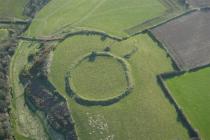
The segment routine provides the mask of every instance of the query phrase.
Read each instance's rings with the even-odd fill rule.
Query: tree
[[[92,51],[91,55],[89,57],[89,61],[95,61],[97,55],[95,51]]]

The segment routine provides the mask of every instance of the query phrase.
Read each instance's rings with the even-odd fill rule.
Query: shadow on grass
[[[163,79],[161,75],[161,74],[157,76],[157,82],[162,90],[165,96],[173,106],[174,106],[177,113],[177,121],[181,123],[183,126],[183,127],[187,129],[189,136],[194,139],[195,137],[198,140],[200,140],[200,138],[199,134],[197,130],[193,128],[190,122],[183,112],[181,108],[176,102],[172,96],[169,90],[165,84]]]

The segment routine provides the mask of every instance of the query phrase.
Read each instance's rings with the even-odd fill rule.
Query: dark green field
[[[175,77],[171,79],[168,79],[166,82],[173,95],[182,109],[186,114],[189,119],[193,125],[193,127],[197,128],[203,139],[203,140],[207,140],[210,139],[209,127],[210,125],[210,120],[209,116],[210,112],[210,106],[209,102],[210,98],[210,92],[209,94],[210,88],[209,84],[210,82],[210,68],[206,68],[201,70],[194,72],[187,73],[181,76]]]

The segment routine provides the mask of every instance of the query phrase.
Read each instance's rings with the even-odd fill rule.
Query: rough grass
[[[193,72],[187,73],[181,76],[175,77],[166,81],[168,86],[172,93],[172,94],[175,98],[180,106],[191,122],[193,126],[193,127],[198,129],[203,139],[206,140],[210,139],[210,135],[209,131],[210,127],[210,120],[209,116],[210,112],[210,102],[209,104],[210,98],[210,92],[209,94],[210,88],[209,84],[210,82],[210,68],[206,68],[195,72]]]
[[[9,35],[7,30],[5,29],[0,29],[0,41],[2,41],[8,38],[8,34]]]
[[[35,51],[36,45],[32,46],[30,42],[23,42],[21,41],[11,61],[10,70],[10,82],[14,92],[13,91],[12,106],[12,111],[11,115],[12,125],[15,136],[18,140],[26,139],[29,140],[33,139],[34,140],[48,140],[48,137],[44,130],[43,125],[38,116],[30,111],[26,104],[25,103],[24,94],[23,96],[24,88],[20,82],[19,78],[19,74],[24,67],[25,64],[27,64],[28,56],[31,52]]]
[[[88,59],[86,59],[79,64],[73,71],[71,75],[72,75],[72,81],[76,90],[76,93],[81,96],[88,99],[104,99],[109,98],[120,95],[124,91],[126,90],[127,86],[127,82],[124,70],[122,64],[115,59],[110,57],[102,56],[96,56],[95,60],[91,61]]]
[[[27,33],[27,35],[32,36],[43,36],[50,35],[57,32],[67,31],[80,28],[85,28],[104,31],[110,34],[121,36],[125,36],[127,35],[124,30],[138,24],[142,23],[147,20],[158,16],[164,13],[167,8],[158,0],[130,0],[132,1],[124,0],[78,0],[52,0],[49,4],[42,9],[37,15]]]
[[[116,42],[109,40],[101,41],[99,37],[94,36],[90,37],[84,36],[79,36],[68,39],[61,43],[55,51],[51,67],[51,71],[49,75],[49,78],[59,91],[68,101],[74,119],[78,134],[81,140],[111,139],[122,140],[176,140],[178,139],[185,140],[189,139],[186,129],[184,129],[180,122],[177,121],[177,115],[173,107],[164,96],[156,80],[156,75],[166,71],[172,70],[170,59],[167,58],[165,52],[161,49],[146,35],[141,35],[122,42]],[[88,107],[77,104],[74,100],[69,97],[65,91],[64,77],[70,66],[78,57],[83,55],[92,51],[102,51],[107,46],[112,46],[110,52],[118,56],[123,56],[132,50],[137,47],[139,50],[128,59],[132,70],[135,83],[135,87],[130,95],[118,102],[112,105],[103,107],[103,106]]]
[[[29,0],[0,0],[0,20],[1,18],[4,19],[6,18],[7,19],[19,18],[23,19],[26,17],[22,15],[24,14],[23,13],[24,7],[28,1]]]

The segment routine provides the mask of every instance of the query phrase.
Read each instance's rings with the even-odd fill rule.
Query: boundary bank
[[[66,75],[65,80],[66,92],[71,96],[69,97],[73,97],[77,103],[88,106],[99,105],[105,106],[113,104],[119,101],[125,97],[130,94],[134,87],[134,83],[132,77],[131,71],[129,67],[130,67],[126,60],[125,60],[122,58],[114,55],[108,52],[93,52],[85,55],[80,59],[77,60],[73,65],[70,70]],[[120,95],[111,97],[106,99],[96,100],[98,99],[89,99],[81,96],[77,94],[75,90],[71,81],[71,71],[75,68],[83,61],[86,59],[87,59],[93,55],[94,53],[94,57],[101,56],[112,57],[112,58],[117,60],[118,62],[122,64],[126,79],[127,85],[126,89]]]

